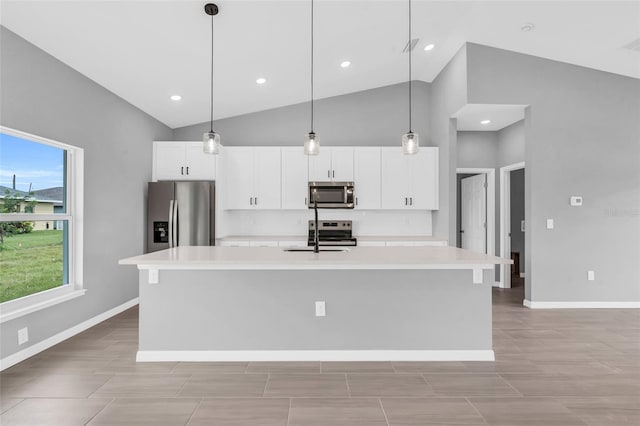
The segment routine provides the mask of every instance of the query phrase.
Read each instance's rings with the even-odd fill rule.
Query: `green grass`
[[[59,286],[62,284],[63,274],[62,262],[63,258],[63,232],[59,230],[44,230],[5,237],[2,250],[0,250],[0,303]]]

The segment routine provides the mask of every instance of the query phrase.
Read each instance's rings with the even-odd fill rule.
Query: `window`
[[[0,126],[0,323],[50,305],[84,294],[82,287],[82,204],[83,149]]]

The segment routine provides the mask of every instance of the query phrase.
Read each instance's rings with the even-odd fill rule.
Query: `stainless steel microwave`
[[[308,201],[309,199],[308,208],[314,208],[314,202],[317,202],[317,208],[346,209],[354,209],[354,182],[327,182],[309,182]]]

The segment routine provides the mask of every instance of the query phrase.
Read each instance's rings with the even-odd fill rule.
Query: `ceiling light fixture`
[[[313,109],[313,63],[314,29],[314,1],[311,0],[311,62],[310,83],[311,91],[310,114],[310,132],[305,136],[304,145],[304,153],[307,155],[318,155],[320,150],[320,144],[318,138],[313,129],[314,110]]]
[[[529,32],[535,29],[535,25],[532,23],[528,22],[528,23],[523,24],[520,29],[524,32]]]
[[[264,78],[258,78],[256,81],[257,84],[261,85],[265,83],[266,83],[266,79]]]
[[[339,65],[343,68],[346,68],[350,66],[351,64],[351,62],[349,61],[344,61]]]
[[[203,152],[209,154],[219,154],[221,146],[220,139],[220,135],[213,130],[214,107],[213,109],[214,101],[214,59],[213,55],[214,37],[214,21],[213,17],[218,14],[218,5],[211,3],[209,3],[204,6],[205,13],[211,17],[211,98],[210,111],[211,115],[210,122],[210,131],[203,134]]]
[[[173,101],[178,101],[182,99],[183,98],[179,95],[173,95],[169,98]]]
[[[404,154],[417,154],[419,147],[419,134],[412,132],[412,94],[411,71],[411,65],[412,49],[408,49],[409,61],[409,131],[402,136],[402,150]],[[408,27],[409,33],[409,43],[411,43],[411,0],[408,1],[409,7],[409,11],[408,15],[409,19],[409,23]]]
[[[485,119],[487,120],[482,120],[480,123],[483,125],[487,125],[491,123],[491,120]]]
[[[430,50],[434,49],[435,45],[432,43],[425,46],[424,50],[426,51],[430,51]]]

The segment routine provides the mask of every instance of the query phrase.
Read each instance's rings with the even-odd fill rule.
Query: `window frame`
[[[68,264],[68,283],[54,288],[0,303],[0,324],[77,297],[84,295],[86,291],[83,286],[83,211],[84,175],[84,149],[0,125],[0,132],[12,136],[61,149],[66,150],[65,201],[65,213],[51,214],[25,213],[0,213],[0,221],[66,221],[68,236],[68,252],[67,256]]]

